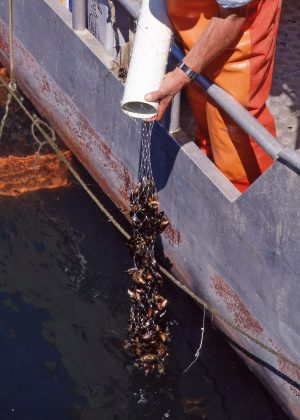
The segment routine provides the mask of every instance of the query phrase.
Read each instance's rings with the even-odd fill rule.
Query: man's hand
[[[181,69],[177,68],[171,72],[167,73],[164,78],[158,91],[152,92],[145,95],[145,100],[151,102],[159,101],[159,107],[157,115],[151,119],[147,119],[148,122],[153,121],[160,121],[176,93],[180,91],[184,86],[190,82],[189,78]]]

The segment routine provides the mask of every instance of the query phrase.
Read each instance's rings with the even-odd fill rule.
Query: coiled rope
[[[37,117],[27,109],[23,102],[23,99],[18,95],[15,82],[14,75],[13,42],[12,25],[12,0],[8,0],[9,8],[9,57],[10,69],[13,78],[8,84],[0,74],[0,83],[6,88],[8,92],[32,122],[32,129],[36,128],[41,134],[61,161],[63,162],[75,179],[94,202],[100,210],[127,241],[131,237],[128,233],[106,208],[100,201],[83,180],[80,175],[67,160],[60,149],[55,142],[55,138],[49,135],[44,128],[45,126],[52,134],[52,129],[48,128],[48,124]],[[295,368],[300,369],[300,364],[262,342],[244,330],[239,326],[220,313],[215,307],[209,304],[199,297],[184,285],[162,266],[158,264],[158,268],[162,274],[188,295],[198,304],[204,309],[209,312],[212,316],[217,318],[232,329],[238,332],[243,336],[247,338],[258,346],[276,357],[281,361],[286,363]],[[4,57],[6,57],[5,51],[1,51]]]

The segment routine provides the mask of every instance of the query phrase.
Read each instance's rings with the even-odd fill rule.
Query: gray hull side
[[[161,248],[163,256],[171,261],[174,273],[196,293],[250,334],[271,347],[296,361],[300,360],[299,316],[300,290],[299,286],[300,270],[300,176],[281,163],[277,161],[242,197],[206,157],[202,155],[193,143],[182,139],[172,140],[162,127],[157,126],[153,137],[152,152],[153,169],[160,194],[160,204],[173,224],[162,238]],[[128,207],[128,194],[135,181],[138,166],[141,125],[121,113],[119,105],[124,87],[111,71],[111,59],[96,40],[87,32],[76,34],[70,29],[71,19],[69,13],[56,2],[33,0],[29,2],[16,0],[14,10],[14,22],[16,73],[19,84],[38,108],[42,110],[65,141],[104,189],[120,204]],[[220,322],[217,324],[238,344],[236,348],[250,367],[279,401],[292,418],[300,418],[300,370],[278,359]],[[6,1],[0,0],[0,42],[7,46]]]

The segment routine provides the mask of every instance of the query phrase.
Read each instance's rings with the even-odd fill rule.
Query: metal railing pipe
[[[173,99],[171,107],[169,134],[173,134],[179,131],[180,129],[180,112],[181,96],[181,92],[178,92]]]
[[[212,82],[200,73],[199,76],[195,79],[201,86],[210,98],[219,106],[250,136],[274,159],[277,159],[278,155],[284,150],[284,148],[273,135],[254,118],[233,96]],[[177,61],[182,61],[184,54],[177,45],[173,43],[171,49],[172,54]]]
[[[74,30],[79,31],[86,29],[87,11],[86,4],[86,0],[72,0],[72,26]]]
[[[279,160],[291,167],[292,169],[296,170],[297,173],[300,174],[300,154],[298,153],[294,150],[290,148],[285,147],[279,154],[277,158]]]

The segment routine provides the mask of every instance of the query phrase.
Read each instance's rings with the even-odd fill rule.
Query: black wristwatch
[[[190,80],[194,80],[198,75],[198,73],[194,72],[191,68],[186,65],[186,64],[182,62],[180,63],[179,63],[177,67],[183,71],[189,78]]]

